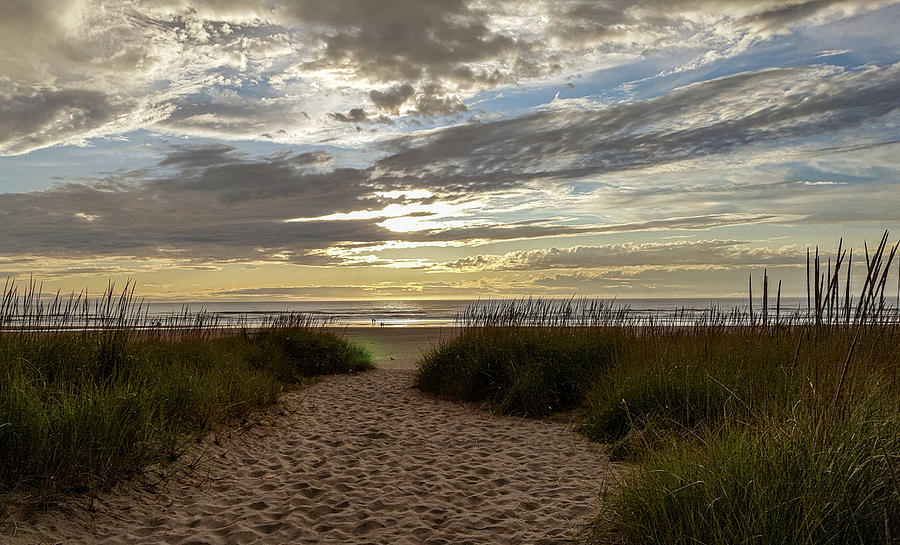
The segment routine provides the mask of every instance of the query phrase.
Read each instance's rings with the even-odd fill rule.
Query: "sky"
[[[749,277],[783,279],[785,295],[806,295],[806,248],[833,253],[842,237],[859,262],[864,240],[876,243],[884,230],[900,231],[900,2],[820,0],[472,0],[4,0],[0,5],[0,277],[41,280],[46,291],[95,290],[133,278],[140,294],[158,300],[421,299],[537,296],[658,297],[729,297],[746,295]]]

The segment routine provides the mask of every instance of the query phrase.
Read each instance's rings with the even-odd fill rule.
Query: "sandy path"
[[[307,389],[286,394],[268,422],[210,445],[208,461],[191,479],[171,483],[157,495],[125,485],[103,500],[94,514],[71,508],[20,527],[14,542],[144,544],[419,543],[561,543],[576,537],[578,527],[594,513],[600,488],[615,470],[598,448],[569,431],[563,423],[498,417],[465,405],[434,399],[410,388],[411,372],[396,370],[376,370],[359,375],[330,377]]]

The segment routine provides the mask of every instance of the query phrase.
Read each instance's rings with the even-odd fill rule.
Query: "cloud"
[[[462,101],[455,97],[441,96],[438,93],[430,94],[425,93],[417,98],[415,104],[415,113],[426,117],[445,116],[468,112],[468,109]]]
[[[875,1],[813,0],[803,2],[785,3],[766,6],[762,4],[759,9],[745,15],[738,20],[738,24],[761,33],[784,33],[795,23],[831,12],[843,15],[852,14],[863,8],[881,5],[885,2]]]
[[[214,143],[212,144],[179,144],[167,146],[165,150],[165,157],[156,164],[157,167],[175,167],[184,171],[180,177],[184,179],[193,174],[217,167],[231,168],[243,165],[260,165],[266,163],[271,163],[275,166],[280,165],[298,169],[302,167],[318,167],[331,162],[333,158],[331,154],[322,150],[318,150],[303,152],[295,152],[288,150],[283,150],[267,157],[254,157],[230,145]],[[125,174],[132,176],[147,174],[143,170]]]
[[[852,186],[810,186],[797,179],[767,184],[756,180],[742,183],[714,179],[701,182],[654,183],[649,176],[631,186],[611,184],[584,195],[568,194],[572,182],[650,174],[672,165],[741,152],[746,154],[855,131],[870,131],[896,114],[900,83],[900,64],[847,69],[824,65],[749,71],[683,86],[649,100],[602,105],[588,101],[556,101],[542,110],[495,121],[473,121],[396,138],[376,149],[377,160],[344,168],[323,151],[252,156],[225,144],[173,147],[152,171],[115,172],[93,182],[64,184],[43,192],[4,195],[0,203],[0,255],[177,257],[187,262],[268,261],[310,264],[381,262],[377,256],[360,260],[362,254],[390,241],[414,245],[463,244],[671,229],[696,230],[769,222],[893,221],[897,219],[891,184],[879,184],[880,197]],[[37,92],[20,86],[0,104],[0,141],[7,151],[25,150],[101,132],[151,108],[101,91],[47,88]],[[372,104],[392,114],[415,111],[422,115],[446,115],[466,108],[448,98],[448,87],[426,84],[397,84],[367,95]],[[257,130],[259,112],[232,95],[233,103],[197,126],[213,126],[234,114],[236,132]],[[183,97],[168,101],[177,111],[156,126],[184,125],[210,111]],[[189,41],[212,41],[222,27],[196,28],[178,18],[172,25]],[[374,118],[363,108],[331,114],[331,121],[360,123]],[[562,218],[573,200],[597,205],[588,213]],[[251,35],[264,24],[228,33]],[[285,111],[273,106],[265,115],[277,118]],[[398,197],[411,207],[388,208]],[[527,217],[508,207],[533,208]],[[510,261],[491,257],[505,271]],[[560,209],[552,205],[564,197],[571,199]],[[441,213],[426,206],[447,204]]]
[[[612,244],[599,246],[575,246],[567,248],[553,248],[517,251],[499,255],[490,254],[469,256],[441,265],[447,269],[504,271],[562,269],[582,269],[614,267],[674,265],[750,265],[767,264],[776,265],[799,264],[806,258],[803,248],[789,246],[776,249],[750,246],[747,241],[721,240],[689,241]]]
[[[382,111],[398,115],[402,113],[406,115],[418,115],[427,117],[444,116],[467,112],[468,108],[457,96],[449,95],[442,85],[434,84],[425,85],[417,92],[413,85],[405,84],[396,86],[383,92],[375,90],[369,92],[369,97],[375,107]]]
[[[302,143],[321,141],[346,132],[346,122],[361,122],[351,114],[370,107],[387,117],[410,116],[430,119],[467,112],[471,100],[486,89],[539,81],[553,74],[571,75],[624,65],[660,49],[696,51],[698,64],[727,56],[799,25],[813,25],[881,6],[886,2],[855,0],[770,1],[766,2],[689,0],[679,3],[567,0],[477,2],[462,0],[397,0],[387,3],[354,0],[332,3],[309,0],[274,1],[182,0],[58,0],[9,0],[0,4],[0,96],[0,105],[7,122],[0,127],[0,154],[14,154],[147,127],[180,135]],[[393,130],[384,122],[379,131]],[[42,115],[28,116],[37,107]]]
[[[512,281],[508,279],[484,278],[469,280],[456,278],[452,281],[430,280],[407,282],[387,282],[332,284],[320,284],[308,286],[296,285],[272,285],[226,289],[209,292],[207,296],[227,298],[250,297],[265,299],[280,298],[301,299],[306,298],[323,300],[376,298],[383,299],[407,299],[411,298],[432,299],[442,298],[463,299],[471,298],[473,293],[477,293],[484,297],[501,297],[520,296],[534,287],[530,281]]]
[[[240,155],[236,151],[234,147],[223,144],[210,144],[206,145],[189,145],[173,148],[158,165],[162,167],[176,166],[181,168],[190,169],[211,167],[235,160],[239,160]]]
[[[136,258],[180,259],[186,262],[259,261],[322,262],[322,257],[306,255],[312,250],[347,241],[374,242],[384,240],[389,233],[370,222],[329,222],[287,223],[283,220],[300,215],[341,212],[380,204],[379,199],[372,195],[363,171],[341,168],[319,171],[328,158],[324,153],[282,153],[261,158],[247,157],[226,146],[214,146],[177,148],[159,163],[160,172],[149,178],[146,171],[117,173],[91,183],[67,183],[43,192],[4,195],[0,202],[0,214],[3,218],[0,255],[42,255],[54,257],[121,256]]]
[[[69,138],[80,138],[109,123],[127,110],[126,104],[119,105],[111,103],[112,98],[95,91],[68,89],[70,90],[37,90],[27,95],[7,96],[0,104],[0,134],[4,138],[0,142],[0,154],[15,154],[22,153],[43,147],[51,143],[64,142]]]
[[[299,100],[295,97],[274,97],[264,101],[247,100],[235,93],[208,92],[170,98],[169,103],[172,113],[154,125],[155,130],[171,134],[213,138],[256,140],[273,140],[286,143],[306,140],[313,131],[321,139],[323,134],[306,110],[314,106],[323,110],[338,105],[327,100],[315,105]]]
[[[538,274],[530,279],[530,287],[522,291],[528,293],[537,291],[549,295],[570,296],[574,294],[616,298],[620,304],[625,304],[636,310],[656,310],[660,309],[658,300],[649,305],[645,302],[628,301],[637,298],[684,298],[688,301],[670,301],[670,308],[698,305],[699,300],[707,299],[708,303],[699,303],[701,309],[717,303],[713,299],[723,297],[734,298],[741,302],[727,303],[725,307],[746,305],[748,275],[751,271],[756,305],[761,295],[763,268],[768,270],[770,308],[774,308],[776,304],[778,281],[782,281],[781,304],[782,312],[789,312],[806,304],[806,292],[805,267],[792,265],[758,267],[751,265],[737,267],[701,265],[661,266],[611,268],[598,271],[593,270]]]
[[[357,123],[369,121],[369,115],[361,108],[355,108],[350,110],[347,114],[339,113],[331,113],[330,116],[337,121],[351,123]]]
[[[413,86],[408,84],[403,84],[384,91],[373,90],[369,92],[369,98],[376,107],[381,110],[397,114],[402,106],[415,95],[415,90]]]
[[[371,115],[362,108],[354,108],[345,113],[337,112],[329,113],[328,116],[332,119],[344,123],[355,123],[359,124],[364,123],[379,123],[392,124],[393,122],[389,117],[382,115],[376,117]]]
[[[568,225],[545,221],[528,221],[466,227],[458,227],[407,234],[409,240],[426,242],[447,241],[479,242],[604,234],[673,229],[684,230],[705,230],[717,227],[742,225],[769,222],[792,221],[797,217],[764,214],[718,214],[711,215],[657,219],[639,222],[599,225]]]
[[[0,202],[0,255],[42,254],[52,256],[177,256],[186,262],[267,261],[315,264],[383,262],[368,249],[394,240],[410,244],[482,244],[486,242],[671,229],[694,230],[769,222],[794,223],[805,221],[878,221],[897,217],[889,199],[867,204],[874,194],[855,192],[855,186],[710,182],[698,187],[673,184],[603,191],[604,206],[633,209],[632,220],[599,221],[597,214],[574,221],[554,219],[562,211],[549,208],[528,221],[502,211],[528,191],[556,195],[565,190],[558,182],[618,172],[623,173],[700,157],[856,127],[875,121],[896,109],[898,65],[847,72],[831,68],[770,70],[746,73],[683,87],[659,98],[589,111],[561,108],[489,123],[475,122],[393,142],[398,150],[367,168],[335,166],[326,152],[282,153],[255,158],[224,144],[173,147],[152,176],[147,169],[115,173],[90,183],[68,183],[44,192],[5,195]],[[697,213],[697,200],[722,203],[706,213]],[[405,228],[392,230],[389,220],[421,218],[425,222],[405,221]],[[838,203],[826,200],[837,190],[846,196]],[[404,208],[387,208],[401,196]],[[432,206],[448,204],[442,216]],[[896,192],[885,186],[883,196]]]
[[[590,109],[564,106],[508,119],[484,123],[470,123],[423,135],[406,136],[394,141],[397,151],[376,164],[387,172],[419,177],[422,184],[459,187],[490,186],[500,189],[530,180],[579,178],[611,172],[644,168],[730,152],[755,146],[827,134],[877,121],[899,108],[895,98],[900,92],[900,64],[851,71],[828,67],[775,69],[747,72],[681,87],[665,95],[644,101]]]
[[[243,297],[304,299],[306,298],[323,300],[347,298],[356,299],[376,296],[383,298],[400,298],[421,294],[422,290],[416,286],[412,285],[405,286],[395,285],[328,285],[259,287],[222,290],[209,294],[215,297]]]
[[[369,2],[365,0],[349,0],[337,5],[324,4],[315,0],[298,0],[285,5],[284,13],[299,22],[330,27],[331,31],[320,35],[325,47],[320,56],[309,67],[340,67],[351,70],[358,76],[377,81],[403,81],[438,80],[443,77],[451,77],[469,64],[500,58],[516,49],[518,43],[514,38],[488,27],[489,13],[461,0],[396,0],[388,4]]]
[[[611,207],[663,211],[688,209],[702,202],[706,208],[720,211],[741,210],[765,210],[779,218],[791,217],[790,222],[796,224],[832,225],[858,223],[882,224],[888,226],[900,222],[900,212],[891,203],[900,197],[900,186],[881,177],[881,171],[877,168],[873,177],[856,178],[861,168],[872,167],[872,156],[861,156],[847,166],[849,181],[822,180],[756,181],[772,175],[764,169],[746,171],[743,177],[753,181],[736,182],[721,179],[729,175],[715,169],[705,170],[701,174],[677,171],[668,176],[657,176],[641,185],[632,185],[623,180],[623,185],[599,189],[592,196],[581,199],[580,207],[590,207],[592,202],[599,202]],[[824,166],[837,169],[833,163]],[[836,177],[847,176],[837,171]],[[854,145],[851,150],[859,149]]]
[[[390,242],[427,246],[662,229],[706,229],[717,226],[785,220],[786,216],[755,214],[725,214],[659,219],[623,224],[566,224],[550,219],[504,222],[493,220],[459,224],[453,215],[467,212],[427,190],[415,189],[390,177],[379,177],[372,171],[331,165],[331,156],[320,151],[253,157],[224,144],[175,146],[157,164],[158,169],[117,172],[91,182],[64,183],[46,191],[4,195],[0,202],[0,256],[35,255],[59,258],[117,257],[139,259],[174,259],[186,264],[233,262],[277,262],[313,265],[358,264],[395,265],[399,262],[376,257],[373,249]],[[386,219],[427,219],[422,228],[391,230]],[[421,267],[426,263],[412,259],[407,265]],[[482,205],[475,202],[473,210],[477,215]],[[477,193],[467,196],[469,200],[482,198]],[[443,216],[447,223],[430,219]]]

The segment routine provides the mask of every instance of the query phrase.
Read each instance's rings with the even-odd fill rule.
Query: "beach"
[[[390,369],[415,369],[417,363],[423,354],[439,344],[442,340],[454,337],[458,334],[460,328],[451,326],[433,327],[387,327],[374,326],[370,327],[348,327],[340,329],[347,340],[365,348],[370,352],[373,361],[379,368]]]
[[[622,466],[610,463],[601,447],[574,433],[565,420],[534,420],[493,415],[479,407],[435,398],[411,388],[412,368],[421,351],[453,331],[446,328],[372,328],[346,330],[348,339],[368,347],[380,368],[373,371],[325,378],[307,388],[288,392],[254,423],[207,437],[175,465],[191,464],[191,470],[170,475],[164,484],[152,484],[164,477],[157,469],[101,495],[85,510],[87,499],[78,499],[3,532],[12,544],[61,543],[226,543],[558,543],[573,539],[596,512],[603,488],[614,481]]]

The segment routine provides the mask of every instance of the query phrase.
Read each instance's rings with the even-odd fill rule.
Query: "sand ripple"
[[[242,544],[321,543],[364,544],[561,543],[574,539],[580,526],[594,513],[601,487],[615,470],[598,448],[571,432],[564,423],[492,416],[469,406],[435,399],[409,388],[410,371],[378,370],[359,375],[330,377],[306,390],[288,393],[265,424],[209,443],[208,457],[190,477],[171,482],[159,493],[149,493],[132,484],[121,487],[98,502],[94,514],[71,507],[19,527],[15,543],[202,544]]]

